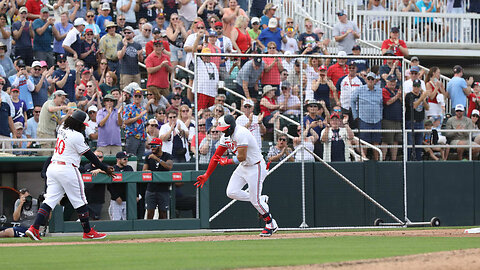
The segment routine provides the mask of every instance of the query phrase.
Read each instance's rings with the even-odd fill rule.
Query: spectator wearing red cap
[[[167,96],[169,93],[169,89],[170,85],[169,80],[169,74],[175,71],[170,62],[169,56],[164,53],[163,41],[159,40],[155,40],[153,46],[154,44],[154,52],[150,54],[147,58],[145,62],[147,70],[148,76],[147,87],[149,92],[150,92],[154,95],[156,100],[160,100],[161,96]]]
[[[229,7],[223,9],[223,16],[222,18],[224,30],[223,32],[225,36],[231,38],[231,33],[233,29],[235,23],[238,16],[243,16],[247,18],[249,18],[248,17],[245,11],[239,6],[238,7],[238,2],[235,0],[229,0]]]
[[[172,55],[170,51],[170,46],[167,37],[166,30],[161,29],[157,27],[155,27],[152,32],[153,36],[153,40],[148,41],[145,46],[146,56],[147,58],[154,50],[154,44],[153,46],[154,41],[161,40],[163,43],[164,48],[163,53],[164,53],[169,56],[172,57]],[[173,63],[172,64],[172,66],[176,66]]]
[[[314,100],[320,101],[322,100],[324,101],[327,108],[330,109],[331,104],[330,99],[330,93],[336,93],[336,89],[334,84],[332,80],[331,79],[327,77],[327,68],[324,64],[319,67],[319,78],[312,81],[312,90],[314,93]],[[336,105],[338,99],[337,95],[335,95],[335,103]]]
[[[217,40],[215,45],[220,48],[221,52],[224,53],[231,53],[233,49],[233,45],[232,42],[230,38],[223,35],[223,23],[219,21],[214,24],[214,29],[217,33]],[[219,70],[220,76],[220,80],[226,80],[224,79],[228,76],[228,72],[226,69],[225,61],[221,61]]]
[[[89,28],[85,30],[85,39],[81,42],[80,51],[80,59],[82,59],[83,60],[86,67],[89,68],[97,69],[98,65],[97,58],[98,45],[97,44],[93,39],[94,38],[94,34],[93,30]]]
[[[350,161],[350,155],[349,151],[350,145],[350,141],[354,138],[354,134],[348,124],[348,120],[344,119],[342,123],[339,113],[333,113],[330,118],[330,123],[322,130],[321,135],[321,140],[324,145],[323,156],[323,160],[327,162],[338,161]]]
[[[145,194],[145,199],[147,214],[147,219],[153,219],[155,211],[158,205],[159,219],[167,219],[167,213],[170,203],[170,183],[156,183],[148,182]],[[146,158],[143,168],[143,171],[170,171],[173,166],[173,160],[171,154],[162,151],[163,141],[158,138],[154,138],[149,144],[153,152]]]

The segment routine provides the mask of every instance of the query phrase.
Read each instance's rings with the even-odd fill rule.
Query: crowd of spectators
[[[407,129],[424,129],[424,120],[429,118],[435,131],[444,126],[454,128],[479,126],[478,115],[480,85],[471,79],[465,80],[461,66],[454,66],[454,76],[445,88],[440,81],[440,69],[434,66],[427,71],[419,67],[419,57],[411,57],[412,64],[403,78],[400,61],[389,58],[379,65],[370,60],[361,58],[363,48],[356,43],[363,29],[349,19],[346,10],[338,10],[331,37],[327,37],[322,28],[314,28],[312,20],[297,21],[276,16],[277,5],[252,2],[250,17],[243,1],[183,0],[178,2],[149,0],[119,0],[115,2],[77,1],[61,0],[53,4],[53,10],[40,0],[13,1],[3,0],[0,4],[0,32],[1,138],[55,138],[56,128],[75,110],[84,110],[90,115],[86,135],[89,143],[106,155],[113,155],[124,150],[140,160],[151,158],[151,142],[158,138],[162,141],[164,151],[173,162],[190,162],[194,157],[207,164],[221,136],[215,129],[219,117],[225,114],[234,114],[239,125],[246,127],[254,134],[268,161],[279,161],[288,156],[290,161],[299,160],[300,155],[289,154],[301,144],[301,128],[290,123],[303,121],[305,129],[305,146],[328,161],[350,161],[350,148],[358,144],[353,135],[375,145],[383,145],[385,157],[389,148],[391,160],[398,160],[397,147],[402,139],[399,133],[361,132],[357,130],[402,129],[402,102],[405,102]],[[386,25],[380,18],[372,27],[380,27],[390,34],[382,45],[382,55],[410,57],[407,44],[401,39],[403,27]],[[398,1],[403,12],[442,4],[437,1]],[[40,141],[36,143],[5,143],[6,148],[38,147],[54,149],[55,141]],[[468,108],[468,115],[460,121],[466,125],[452,124],[456,118],[445,120],[447,102],[452,103],[452,115]],[[458,134],[445,132],[446,143],[463,144],[465,139]],[[381,11],[389,1],[370,0],[366,9]],[[425,142],[423,133],[417,132],[407,140],[419,146]],[[210,53],[242,53],[244,58],[208,56]],[[326,58],[333,43],[338,59]],[[422,149],[418,148],[409,158],[418,159],[422,158]],[[195,86],[198,91],[197,109],[192,88],[187,86]],[[313,156],[306,150],[301,156],[313,161]],[[198,126],[194,119],[194,109],[199,111]],[[49,151],[38,149],[37,154],[50,155]],[[457,9],[457,1],[446,1]],[[358,153],[365,157],[369,154],[364,149]],[[288,132],[278,133],[274,130],[285,128]],[[204,53],[201,57],[193,57],[196,52]],[[30,152],[17,151],[13,154],[26,154]],[[462,158],[462,151],[458,148],[458,158]],[[195,76],[176,65],[194,72]],[[199,157],[194,156],[198,144]],[[262,52],[266,57],[254,56]],[[295,54],[309,57],[291,57]],[[449,156],[442,152],[441,159]],[[372,158],[379,159],[375,151]],[[284,58],[272,55],[285,54]],[[305,115],[300,114],[303,105]]]

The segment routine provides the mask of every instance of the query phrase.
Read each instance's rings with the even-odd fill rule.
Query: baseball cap
[[[111,94],[108,94],[104,96],[104,101],[108,99],[109,100],[116,101],[117,99],[115,96]]]
[[[316,34],[324,34],[324,31],[320,28],[316,28],[312,31]]]
[[[326,65],[322,65],[319,67],[319,71],[323,70],[327,70],[327,66]]]
[[[206,47],[202,49],[201,53],[211,53],[211,52],[210,48]]]
[[[392,74],[387,77],[387,81],[396,81],[397,80],[396,76],[395,76]]]
[[[157,15],[157,18],[164,18],[165,16],[165,14],[161,12],[160,11]]]
[[[158,127],[159,124],[157,120],[153,118],[149,120],[148,119],[148,124],[151,125],[157,125]]]
[[[343,57],[347,56],[347,53],[344,51],[339,51],[337,54],[337,56],[339,56]]]
[[[26,66],[24,61],[21,59],[19,59],[16,64],[18,68],[19,67],[25,67]]]
[[[163,144],[162,140],[159,138],[153,138],[151,142],[150,141],[149,145],[158,145],[162,146]]]
[[[457,66],[454,66],[453,70],[455,74],[459,73],[463,71],[463,68],[459,65],[455,65]]]
[[[24,127],[22,123],[20,122],[15,122],[14,124],[14,128],[15,130],[19,129],[23,129]]]
[[[96,106],[95,105],[91,105],[88,109],[87,112],[93,111],[97,112],[98,110]]]
[[[48,13],[49,12],[49,8],[45,6],[43,8],[42,7],[40,12],[43,13],[47,12]]]
[[[252,26],[254,23],[260,23],[260,19],[257,17],[253,17],[250,22],[251,22]]]
[[[85,30],[85,33],[92,32],[93,34],[93,29],[89,28]]]
[[[83,18],[77,18],[76,20],[75,18],[74,25],[74,26],[87,25],[87,24]]]
[[[278,25],[278,20],[275,18],[271,18],[268,23],[268,28],[276,28]]]
[[[157,33],[161,33],[161,32],[160,28],[156,27],[154,29],[153,27],[152,33],[157,34]]]
[[[41,68],[42,67],[48,67],[48,65],[46,61],[40,61]]]
[[[246,99],[245,101],[244,99],[244,104],[242,105],[246,106],[244,105],[249,105],[253,107],[254,105],[253,101],[250,99]]]
[[[19,89],[18,88],[14,88],[10,90],[12,91],[10,92],[16,92],[14,91],[19,92]]]
[[[136,95],[142,95],[143,97],[143,91],[141,90],[137,90],[139,89],[133,91],[133,93],[134,97]]]
[[[472,111],[471,115],[475,115],[480,116],[480,111],[476,109],[472,110]]]
[[[474,81],[473,86],[480,86],[480,82],[475,82]]]
[[[111,10],[110,7],[109,3],[103,3],[102,5],[102,9],[100,10]]]
[[[361,47],[358,45],[356,45],[352,47],[352,50],[361,50]]]
[[[166,37],[167,35],[167,31],[163,29],[160,31],[161,38],[162,37]]]
[[[159,44],[164,45],[162,40],[153,40],[153,43],[154,45]]]
[[[336,117],[340,119],[340,115],[339,114],[335,112],[336,113],[332,113],[330,117],[332,120],[335,116]]]
[[[455,111],[464,111],[464,106],[461,104],[457,104],[455,107]]]
[[[217,27],[223,27],[223,23],[219,21],[218,21],[216,22],[215,22],[214,26]]]
[[[105,27],[106,29],[112,27],[117,27],[117,24],[113,22],[109,21],[110,22],[105,23]]]
[[[66,60],[66,56],[63,54],[59,54],[57,57],[57,61],[64,60]]]
[[[291,86],[290,82],[288,81],[283,81],[281,85],[282,90],[284,88],[290,88]]]
[[[419,58],[417,56],[413,56],[410,60],[411,61],[419,61]]]
[[[127,158],[128,156],[128,154],[126,152],[122,151],[123,152],[119,152],[116,154],[116,158],[120,159]]]
[[[255,57],[253,60],[254,64],[257,66],[261,66],[262,60],[260,57]]]
[[[366,77],[368,78],[372,78],[375,79],[376,78],[376,74],[372,72],[369,72]]]
[[[24,12],[28,13],[28,9],[26,7],[22,7],[19,9],[19,13],[23,13]]]
[[[410,68],[410,72],[413,72],[411,71],[415,72],[419,72],[420,70],[421,69],[417,66],[413,66]]]
[[[41,67],[41,65],[40,61],[35,61],[32,63],[32,67]]]
[[[90,73],[90,70],[88,68],[84,68],[81,73],[82,75],[88,73]]]
[[[391,32],[395,33],[399,33],[399,28],[397,27],[392,27],[391,30]]]
[[[123,30],[123,32],[128,31],[134,32],[134,31],[133,27],[129,26],[126,26]]]
[[[203,21],[198,21],[196,24],[197,27],[202,25],[205,26],[205,25]]]
[[[341,10],[339,10],[336,14],[339,16],[348,15],[347,11],[343,9]]]
[[[58,96],[67,96],[67,94],[62,90],[58,90],[53,93],[53,94],[55,97]]]
[[[211,31],[208,31],[208,35],[210,36],[217,37],[218,36],[216,31],[213,30],[209,30]]]
[[[137,91],[135,90],[139,90],[142,91],[143,89],[137,84],[139,83],[134,82],[130,82],[132,83],[128,84],[125,88],[131,89]]]
[[[414,80],[412,85],[415,87],[420,87],[421,85],[421,81],[417,79],[418,80]]]
[[[180,83],[176,82],[174,84],[174,88],[182,88],[182,85]]]

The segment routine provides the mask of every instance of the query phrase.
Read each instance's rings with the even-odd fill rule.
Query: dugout
[[[468,226],[480,224],[480,215],[476,214],[480,208],[480,185],[474,180],[480,178],[480,161],[424,161],[422,162],[407,162],[407,194],[409,218],[416,220],[429,220],[434,216],[439,217],[444,226]],[[305,163],[305,208],[306,222],[310,227],[355,226],[371,226],[376,218],[380,218],[387,222],[392,222],[391,218],[367,200],[320,163]],[[183,229],[216,228],[262,228],[263,222],[249,203],[237,202],[211,222],[207,220],[231,200],[225,196],[226,186],[235,166],[218,166],[211,178],[200,192],[200,219],[138,220],[133,218],[126,221],[96,221],[92,222],[100,231]],[[334,162],[330,164],[398,217],[403,217],[403,182],[401,162],[382,162],[371,161],[360,163]],[[264,193],[270,196],[269,204],[272,212],[281,227],[298,228],[302,221],[301,163],[285,163],[268,177],[264,185]],[[0,157],[0,186],[15,188],[28,187],[35,198],[42,192],[44,183],[39,174],[46,157]],[[80,225],[75,222],[65,222],[61,219],[55,219],[52,225],[53,231],[81,231]],[[195,164],[175,164],[173,171],[178,172],[194,171]],[[184,185],[192,185],[198,172],[191,172],[189,180]],[[3,210],[8,203],[1,201],[0,210]],[[106,163],[113,163],[115,158],[106,158]],[[61,215],[61,208],[55,210],[55,215]],[[200,169],[205,170],[207,165],[201,165]]]

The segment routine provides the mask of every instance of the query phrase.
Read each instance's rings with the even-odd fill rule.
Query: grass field
[[[17,247],[7,246],[3,243],[30,243],[28,239],[0,239],[0,269],[106,269],[217,269],[314,264],[405,255],[439,251],[474,248],[480,248],[480,237],[423,237],[347,236],[283,239],[266,239],[260,238],[256,240],[180,242],[124,243],[108,243],[108,241],[137,238],[168,237],[164,235],[131,235],[129,236],[109,236],[109,240],[102,244],[37,246]],[[44,240],[51,241],[79,241],[79,237],[51,237]]]

